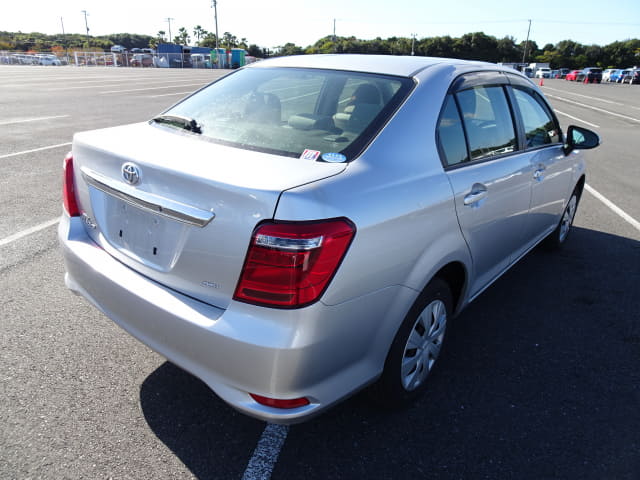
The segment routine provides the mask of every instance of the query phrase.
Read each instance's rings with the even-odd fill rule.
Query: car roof
[[[478,70],[502,70],[511,72],[513,70],[493,64],[485,62],[433,57],[410,56],[374,55],[346,54],[325,54],[321,55],[305,55],[282,57],[278,57],[251,64],[249,68],[282,67],[315,68],[341,70],[392,75],[410,77],[431,66],[438,65],[448,65],[465,69],[474,66]]]

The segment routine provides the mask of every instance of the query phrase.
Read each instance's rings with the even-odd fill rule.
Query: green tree
[[[222,44],[228,49],[237,47],[238,43],[238,41],[237,37],[229,32],[224,32],[222,39]]]
[[[418,42],[418,46],[417,50],[419,55],[425,55],[425,56],[449,58],[454,56],[454,46],[453,48],[454,40],[449,36],[444,36],[442,37],[433,37],[424,39]]]
[[[200,39],[206,37],[206,36],[208,32],[199,25],[198,24],[195,28],[194,26],[193,34],[196,39],[197,44],[200,45]]]
[[[277,52],[273,56],[282,56],[299,55],[305,53],[301,47],[297,46],[293,43],[287,43],[283,46],[277,47]]]
[[[517,62],[521,61],[522,56],[517,46],[513,37],[507,36],[497,41],[496,50],[496,57],[498,62]]]
[[[248,55],[253,56],[259,58],[261,58],[265,56],[265,54],[262,48],[255,44],[250,44],[247,49]]]
[[[174,43],[181,45],[188,45],[190,41],[190,37],[186,28],[182,27],[180,27],[178,31],[178,33],[174,38]]]
[[[200,40],[199,45],[199,46],[204,47],[215,48],[216,44],[216,38],[215,33],[210,32],[206,32],[205,36]]]

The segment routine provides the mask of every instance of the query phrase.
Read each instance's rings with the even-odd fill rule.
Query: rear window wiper
[[[195,119],[183,116],[177,115],[167,114],[163,114],[158,116],[151,119],[152,122],[161,123],[180,128],[194,133],[201,134],[202,132],[201,127]]]

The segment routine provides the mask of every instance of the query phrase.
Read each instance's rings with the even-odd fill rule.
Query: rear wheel
[[[401,407],[423,394],[427,386],[427,380],[441,354],[446,336],[447,324],[452,312],[452,295],[448,284],[439,278],[435,278],[426,287],[405,318],[395,337],[387,357],[383,374],[373,389],[377,401],[386,407]]]

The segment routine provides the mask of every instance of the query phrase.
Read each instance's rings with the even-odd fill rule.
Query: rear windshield
[[[165,113],[191,118],[196,121],[204,138],[232,146],[296,157],[304,155],[318,158],[323,153],[336,153],[332,158],[353,159],[369,142],[410,91],[414,84],[410,78],[327,70],[284,68],[247,68],[226,76],[175,106]]]

